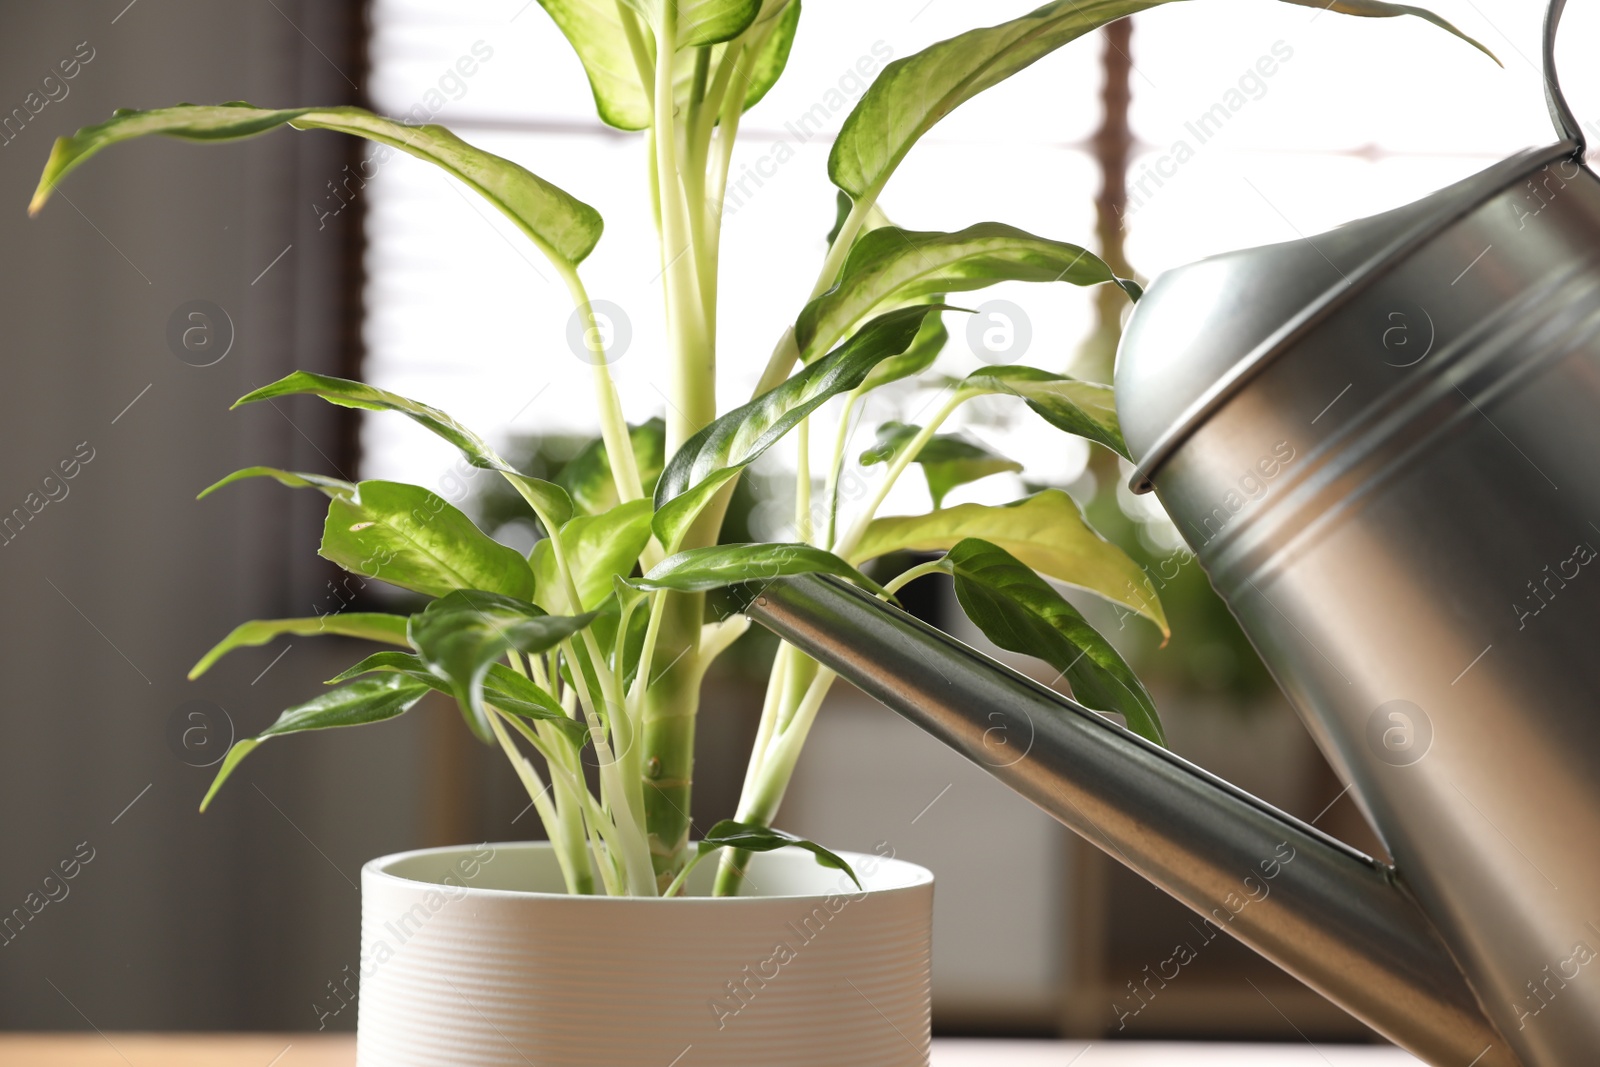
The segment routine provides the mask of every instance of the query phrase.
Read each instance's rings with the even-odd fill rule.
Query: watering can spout
[[[1389,868],[854,587],[827,578],[801,577],[769,583],[743,609],[750,617],[975,762],[1049,814],[1198,913],[1205,925],[1235,937],[1378,1031],[1432,1064],[1516,1067],[1520,1062],[1488,1021],[1439,936]]]

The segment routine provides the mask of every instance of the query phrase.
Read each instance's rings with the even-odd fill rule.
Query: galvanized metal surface
[[[1429,1063],[1485,1067],[1518,1063],[1486,1022],[1450,957],[1388,868],[927,626],[847,585],[809,576],[770,583],[746,610],[751,618],[820,660],[859,687],[978,763],[1032,802],[1205,917],[1211,925],[1249,945]]]
[[[1273,361],[1190,435],[1156,474],[1156,491],[1268,664],[1360,800],[1496,1022],[1532,1065],[1586,1064],[1600,1047],[1600,974],[1587,974],[1600,948],[1600,697],[1600,580],[1590,576],[1600,543],[1600,243],[1600,180],[1574,165],[1544,169],[1459,221]]]
[[[1118,399],[1140,467],[1268,665],[1368,814],[1492,1020],[1530,1067],[1594,1064],[1600,1049],[1600,663],[1600,566],[1600,183],[1577,159],[1579,133],[1550,69],[1546,84],[1563,144],[1516,158],[1402,211],[1289,245],[1233,254],[1159,278],[1136,314],[1119,358]],[[1159,374],[1188,353],[1150,346],[1210,315],[1197,379]],[[1216,291],[1250,293],[1266,321],[1217,317]],[[1391,246],[1380,247],[1386,217],[1409,227]],[[1547,58],[1563,4],[1556,0],[1548,15]],[[1150,411],[1182,412],[1164,426],[1151,425]]]

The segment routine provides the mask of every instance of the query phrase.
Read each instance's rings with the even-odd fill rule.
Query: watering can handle
[[[1586,143],[1583,131],[1570,108],[1560,88],[1555,59],[1555,44],[1560,21],[1567,0],[1552,0],[1545,16],[1543,51],[1543,68],[1546,99],[1552,121],[1561,137],[1576,144],[1576,156],[1580,158],[1586,153]]]

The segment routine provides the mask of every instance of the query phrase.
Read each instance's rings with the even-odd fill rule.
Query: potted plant
[[[800,17],[800,0],[540,0],[585,65],[601,119],[643,134],[660,242],[671,386],[665,417],[629,426],[612,384],[602,328],[578,270],[602,235],[597,211],[518,164],[475,148],[438,125],[409,126],[354,107],[265,109],[241,103],[128,111],[56,142],[30,210],[38,212],[59,180],[103,146],[149,134],[223,142],[287,126],[347,132],[430,161],[486,198],[544,254],[569,287],[594,381],[598,437],[551,483],[514,470],[484,438],[433,407],[359,382],[300,372],[244,396],[240,404],[299,394],[408,417],[508,483],[533,510],[545,534],[528,556],[493,541],[453,506],[419,486],[250,467],[211,487],[261,475],[329,498],[320,554],[347,569],[429,598],[415,614],[347,613],[243,623],[199,661],[193,678],[230,650],[290,634],[339,634],[386,644],[226,755],[202,808],[252,750],[278,735],[393,719],[436,689],[453,698],[474,735],[504,749],[544,825],[549,842],[433,850],[376,860],[365,868],[359,1058],[364,1063],[926,1063],[931,875],[890,856],[840,856],[771,827],[800,750],[834,675],[787,646],[775,658],[738,810],[694,840],[688,815],[699,683],[748,623],[707,610],[708,592],[800,573],[832,574],[889,598],[918,576],[949,573],[965,612],[997,645],[1048,661],[1080,699],[1158,743],[1163,737],[1153,702],[1121,656],[1046,579],[1094,593],[1166,629],[1159,601],[1134,560],[1092,530],[1065,491],[1044,488],[1006,506],[939,506],[948,489],[1020,465],[940,427],[974,397],[1009,397],[1063,431],[1125,456],[1109,387],[1026,365],[996,365],[942,384],[941,404],[922,425],[884,424],[860,460],[877,478],[843,485],[857,408],[869,392],[931,371],[945,343],[950,295],[1009,280],[1140,289],[1084,248],[989,221],[942,233],[896,228],[877,203],[901,160],[946,113],[1083,34],[1167,0],[1058,0],[1018,19],[964,33],[883,67],[844,123],[828,159],[840,214],[809,302],[789,316],[752,399],[724,412],[715,409],[719,228],[739,122],[782,74]],[[720,544],[724,512],[739,473],[788,434],[800,443],[792,542]],[[913,463],[925,476],[935,507],[924,515],[880,517],[888,491]],[[877,583],[859,568],[905,550],[943,554]],[[1432,14],[1372,0],[1286,0],[1363,15]],[[834,447],[819,479],[809,469],[810,433],[825,418]],[[598,768],[596,790],[584,776],[584,749]]]

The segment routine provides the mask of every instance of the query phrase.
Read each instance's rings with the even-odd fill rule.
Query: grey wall
[[[40,502],[43,480],[77,452],[94,455],[0,551],[0,917],[23,908],[0,948],[0,1026],[19,1028],[316,1027],[312,1002],[356,955],[357,876],[363,858],[453,834],[427,815],[431,723],[402,721],[360,737],[293,738],[261,750],[203,817],[195,808],[212,771],[185,764],[167,742],[175,708],[199,698],[224,708],[213,744],[258,730],[357,654],[356,646],[300,639],[257,681],[286,643],[238,653],[196,684],[183,676],[200,653],[239,620],[308,613],[330,573],[314,555],[321,499],[263,483],[238,486],[198,504],[194,492],[229,470],[257,462],[331,473],[352,462],[341,416],[306,399],[227,412],[232,399],[297,367],[338,373],[348,362],[350,211],[320,232],[311,205],[350,158],[350,144],[330,134],[282,131],[239,146],[202,146],[162,139],[114,147],[72,176],[37,220],[23,211],[55,136],[106,118],[114,107],[247,99],[264,105],[355,100],[361,23],[350,5],[320,0],[136,0],[0,6],[0,115],[37,105],[42,79],[86,41],[94,57],[0,148],[0,359],[0,515]],[[191,299],[211,300],[230,314],[237,336],[226,358],[204,369],[178,360],[164,336],[173,309]],[[60,881],[58,865],[92,849],[93,858]]]

